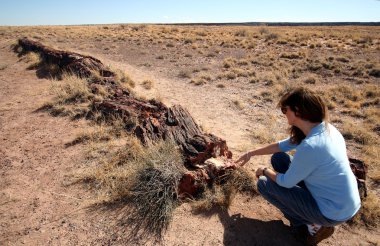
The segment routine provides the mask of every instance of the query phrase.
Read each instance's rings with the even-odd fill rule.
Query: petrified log
[[[224,176],[228,170],[232,170],[237,168],[236,164],[227,160],[211,158],[207,160],[202,164],[195,165],[200,168],[194,171],[189,171],[184,174],[179,182],[178,191],[180,197],[193,197],[198,194],[203,190],[206,185],[211,185],[214,180]]]
[[[349,160],[351,169],[356,177],[357,182],[358,184],[359,192],[361,199],[367,197],[367,189],[365,181],[366,180],[366,176],[368,169],[367,165],[361,160],[349,157]]]
[[[186,164],[192,166],[202,163],[212,157],[223,156],[227,158],[232,158],[232,154],[228,149],[226,141],[212,134],[203,133],[203,132],[186,109],[179,105],[168,108],[163,104],[154,100],[145,101],[127,96],[124,96],[94,104],[94,109],[100,111],[106,115],[118,115],[122,117],[126,116],[129,117],[133,116],[138,118],[139,123],[134,130],[135,135],[140,139],[143,144],[147,144],[161,140],[170,140],[177,144],[181,149],[185,157]]]
[[[119,116],[124,119],[134,116],[137,120],[137,125],[133,131],[143,144],[147,144],[161,140],[170,140],[177,144],[181,149],[186,161],[187,166],[197,171],[190,171],[183,176],[180,182],[179,189],[179,194],[194,195],[199,192],[202,184],[211,182],[216,177],[223,174],[225,170],[235,167],[227,162],[218,163],[204,164],[206,160],[212,157],[221,156],[228,159],[232,158],[232,153],[228,149],[226,141],[212,134],[204,133],[186,109],[179,105],[174,106],[169,108],[162,103],[155,100],[143,100],[135,97],[126,89],[115,83],[115,74],[104,66],[101,61],[90,56],[85,56],[72,52],[63,51],[54,49],[35,41],[24,38],[19,40],[19,44],[23,49],[24,52],[30,51],[39,53],[45,62],[58,65],[61,70],[69,71],[82,77],[88,77],[92,76],[96,79],[92,83],[103,85],[107,87],[110,96],[101,102],[94,102],[92,106],[92,110],[101,112],[104,116]],[[95,94],[98,87],[92,85],[88,85]]]
[[[38,53],[41,55],[45,62],[54,64],[58,65],[60,69],[70,71],[82,77],[88,77],[92,75],[94,71],[98,72],[102,77],[111,77],[116,75],[104,66],[101,61],[93,57],[89,56],[85,56],[77,53],[58,50],[46,46],[39,42],[35,41],[25,38],[19,39],[18,44],[22,47],[24,52],[28,52],[29,51]]]

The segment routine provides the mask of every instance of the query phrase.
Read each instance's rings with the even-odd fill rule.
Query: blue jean
[[[287,188],[280,186],[275,182],[265,176],[261,176],[257,182],[258,190],[265,199],[279,209],[290,222],[291,226],[299,226],[305,224],[311,224],[316,223],[325,226],[334,226],[343,223],[343,221],[336,221],[325,217],[321,212],[315,200],[302,181],[297,185],[291,188]],[[271,163],[275,171],[281,173],[285,173],[289,167],[292,157],[283,152],[278,152],[273,155],[271,159]]]

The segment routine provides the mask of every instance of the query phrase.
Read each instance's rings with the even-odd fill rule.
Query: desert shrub
[[[228,72],[224,74],[227,79],[231,80],[236,79],[237,75],[232,71]]]
[[[227,58],[225,59],[224,59],[223,63],[223,67],[228,69],[229,68],[230,68],[234,66],[236,62],[236,60],[232,58]]]
[[[267,28],[263,27],[259,29],[259,32],[261,35],[269,33],[269,30]]]
[[[52,89],[56,95],[56,101],[59,103],[82,102],[87,101],[94,96],[90,91],[88,87],[88,83],[86,79],[80,78],[79,77],[69,73],[63,73],[62,80],[58,80],[54,79],[52,81]]]
[[[304,83],[309,84],[314,84],[318,81],[317,80],[315,77],[311,76],[309,77],[307,77],[304,81]]]
[[[349,62],[349,59],[345,57],[337,57],[336,60],[340,62],[347,63]]]
[[[8,66],[8,64],[0,64],[0,71],[1,71],[7,68]]]
[[[210,75],[204,74],[200,76],[200,78],[206,80],[207,81],[211,81],[212,79],[212,77]]]
[[[240,30],[239,30],[235,32],[235,36],[242,37],[247,37],[248,35],[248,31],[244,29]]]
[[[146,233],[159,236],[166,230],[172,218],[174,210],[178,205],[177,192],[178,183],[184,172],[183,161],[181,153],[179,152],[174,143],[166,142],[162,142],[149,148],[144,157],[139,160],[141,167],[137,172],[130,189],[132,205],[132,210],[129,216],[135,222],[133,225],[134,229],[144,234]]]
[[[363,224],[367,226],[368,227],[373,228],[377,227],[380,223],[380,204],[378,199],[376,195],[371,192],[369,192],[367,197],[362,201],[362,205],[360,209],[356,215],[349,221],[349,223],[354,224]]]
[[[342,134],[345,138],[347,140],[353,140],[357,143],[363,145],[369,145],[376,144],[376,138],[374,134],[372,133],[370,129],[360,128],[359,128],[354,124],[346,122],[342,127]]]
[[[281,55],[280,53],[280,58],[293,59],[301,59],[303,58],[302,55],[301,55],[298,53],[282,53]]]
[[[203,31],[196,31],[195,34],[201,37],[206,37],[207,36],[207,32]]]
[[[185,44],[192,44],[194,42],[192,38],[186,38],[184,41]]]
[[[231,72],[234,72],[232,73],[236,74],[237,77],[248,77],[249,75],[247,71],[243,69],[238,68],[234,68]]]
[[[206,57],[211,57],[209,58],[214,57],[217,55],[213,52],[211,52],[207,54]]]
[[[284,45],[288,43],[288,41],[286,40],[280,39],[282,40],[279,40],[275,43],[279,44]]]
[[[128,77],[130,76],[123,71],[118,69],[116,70],[115,71],[115,81],[118,81],[127,85],[132,88],[134,88],[136,84],[135,83],[130,77]]]
[[[27,53],[26,53],[23,59],[28,63],[29,63],[28,69],[34,69],[38,67],[42,62],[43,61],[41,56],[37,53],[33,52],[29,52]]]
[[[342,98],[344,100],[340,100],[338,101],[343,102],[346,100],[354,101],[354,102],[358,101],[361,96],[359,91],[352,87],[345,85],[341,85],[343,86],[337,86],[333,88],[330,91],[331,96],[337,99],[334,100],[338,100],[338,98]]]
[[[178,75],[178,77],[183,78],[191,78],[191,75],[190,71],[185,70],[181,70]]]
[[[196,78],[198,79],[194,79],[189,82],[191,83],[198,86],[202,85],[207,84],[207,80],[206,80],[203,78]]]
[[[251,134],[251,136],[254,142],[256,142],[260,144],[267,144],[276,141],[275,135],[267,131],[268,128],[265,126],[259,125]],[[270,93],[266,92],[262,92],[261,95],[262,96],[264,100],[271,101],[273,100],[273,95]]]
[[[112,151],[108,151],[105,158],[101,159],[99,164],[92,168],[86,170],[75,177],[80,181],[85,181],[91,185],[97,190],[99,195],[97,203],[106,207],[110,204],[118,204],[122,207],[126,207],[123,216],[121,216],[121,223],[127,223],[131,226],[133,236],[161,237],[171,221],[174,209],[178,206],[177,191],[178,183],[185,171],[183,164],[183,158],[178,148],[173,142],[167,141],[162,141],[144,148],[141,144],[139,140],[133,137],[129,137],[126,144]]]
[[[253,176],[249,172],[242,168],[239,168],[235,170],[226,170],[226,173],[216,180],[215,179],[214,185],[210,187],[206,187],[205,191],[200,198],[191,202],[191,206],[194,213],[200,213],[209,211],[215,207],[219,207],[223,209],[228,209],[231,204],[233,199],[238,192],[242,193],[246,193],[250,195],[254,195],[258,194],[256,189],[256,185]]]
[[[357,44],[371,44],[373,41],[372,37],[368,36],[364,37],[363,37],[357,40],[356,41]]]
[[[332,70],[333,69],[337,67],[332,63],[328,62],[327,62],[322,62],[322,67],[328,70]]]
[[[237,61],[237,64],[241,66],[245,66],[249,65],[249,61],[246,59],[241,59]]]
[[[307,70],[314,72],[318,71],[319,70],[323,67],[321,63],[317,60],[313,61],[312,61],[308,63],[307,64],[306,66]]]
[[[146,88],[144,89],[149,90],[153,88],[154,84],[155,83],[151,80],[144,80],[142,83],[143,88]]]
[[[174,44],[172,43],[168,43],[167,42],[166,47],[174,47]]]
[[[380,88],[377,86],[373,85],[369,85],[364,88],[363,95],[367,98],[379,98],[380,96]]]
[[[380,78],[380,69],[371,69],[368,74],[371,76],[378,78]]]
[[[233,100],[233,103],[237,109],[241,110],[244,109],[244,105],[240,100],[236,99],[237,100]]]

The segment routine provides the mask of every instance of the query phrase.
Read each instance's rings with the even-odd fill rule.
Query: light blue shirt
[[[333,125],[322,123],[314,127],[302,142],[298,145],[291,144],[289,138],[279,142],[279,147],[284,153],[296,148],[296,152],[286,173],[284,174],[277,174],[276,182],[281,186],[291,188],[301,181],[303,181],[317,203],[319,208],[324,216],[330,219],[338,221],[344,221],[350,219],[359,209],[361,204],[356,179],[350,167],[346,151],[346,147],[344,139],[340,132]]]

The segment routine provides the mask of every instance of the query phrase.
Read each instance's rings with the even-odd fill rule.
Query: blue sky
[[[253,0],[147,0],[42,0],[0,0],[0,25],[51,25],[74,24],[97,24],[120,23],[160,23],[203,22],[343,22],[376,22],[380,21],[380,0],[263,0],[259,1]]]

